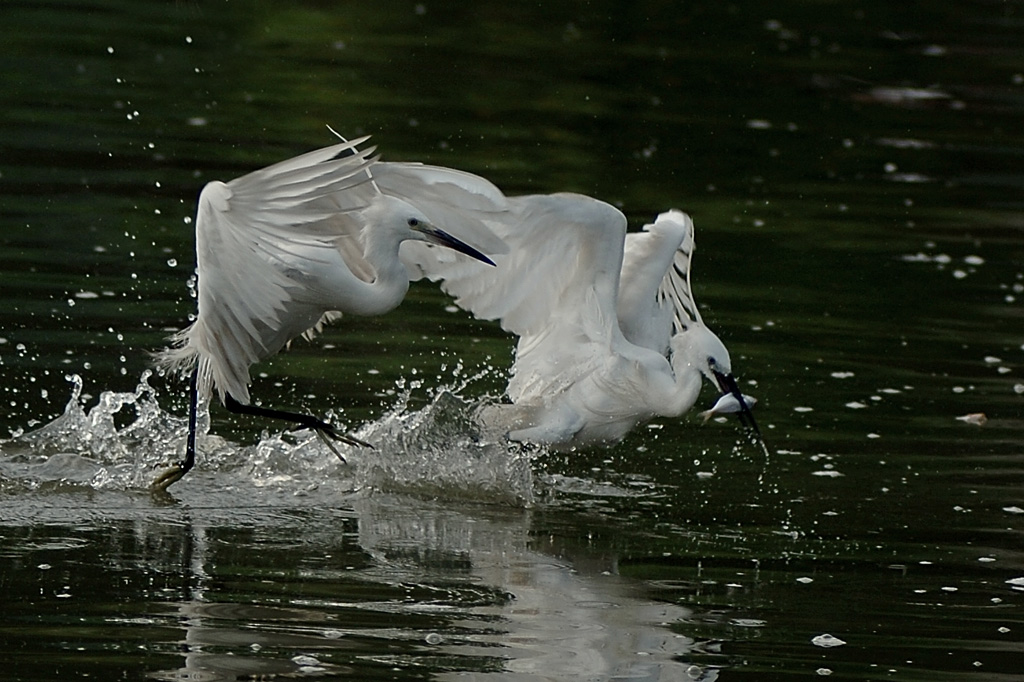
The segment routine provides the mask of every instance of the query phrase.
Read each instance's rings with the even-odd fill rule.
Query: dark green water
[[[0,429],[0,669],[5,679],[228,679],[789,680],[1017,680],[1024,674],[1024,8],[1022,2],[882,3],[272,3],[251,2],[7,2],[0,51]],[[350,322],[257,368],[256,394],[270,404],[333,412],[380,446],[343,466],[312,439],[214,411],[200,467],[164,499],[150,496],[145,485],[182,447],[183,386],[159,377],[141,379],[153,352],[190,314],[194,203],[200,187],[332,142],[326,124],[348,135],[371,134],[386,159],[430,162],[483,174],[507,192],[581,191],[620,205],[636,228],[670,206],[687,210],[696,222],[695,293],[706,320],[729,347],[744,391],[755,395],[770,457],[745,444],[735,422],[702,424],[695,415],[642,427],[614,449],[548,456],[473,443],[471,410],[501,393],[514,344],[496,326],[468,319],[431,286],[416,286],[402,307],[386,317]],[[978,413],[988,418],[981,426],[957,418]]]

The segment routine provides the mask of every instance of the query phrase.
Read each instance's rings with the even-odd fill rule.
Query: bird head
[[[673,336],[671,342],[674,364],[678,365],[682,359],[688,367],[699,370],[711,383],[721,387],[721,377],[731,375],[731,360],[728,350],[717,336],[701,322],[691,322],[686,330]]]
[[[496,265],[491,259],[476,249],[439,228],[424,218],[410,215],[406,219],[406,225],[413,234],[412,238],[446,247],[467,255],[475,259],[490,265]]]
[[[740,405],[739,418],[742,424],[751,429],[759,441],[764,442],[749,406],[743,398],[742,394],[732,373],[730,355],[722,341],[707,327],[701,322],[691,322],[687,330],[674,336],[671,342],[674,366],[678,367],[681,361],[688,366],[698,370],[724,394],[728,393],[734,396]]]
[[[418,240],[452,249],[485,263],[494,266],[494,262],[478,250],[433,224],[420,210],[404,200],[382,194],[377,207],[383,214],[382,218],[400,233],[402,239]]]

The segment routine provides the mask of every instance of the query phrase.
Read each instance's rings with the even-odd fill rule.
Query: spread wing
[[[603,202],[577,194],[536,195],[506,198],[498,211],[498,198],[483,192],[490,184],[478,178],[482,185],[472,184],[474,197],[487,196],[485,203],[466,210],[467,203],[459,205],[507,245],[507,252],[491,254],[496,267],[470,262],[457,262],[438,250],[416,243],[404,243],[400,252],[412,277],[440,281],[443,290],[453,296],[457,305],[483,319],[498,320],[503,328],[519,336],[514,375],[507,392],[515,400],[552,393],[572,384],[608,354],[608,349],[619,334],[615,311],[626,219],[617,209]],[[427,183],[449,172],[445,169],[407,165],[392,170],[403,174],[405,183]],[[465,173],[459,179],[468,182]]]
[[[317,324],[325,310],[295,302],[297,287],[287,274],[296,263],[340,261],[347,250],[356,262],[362,255],[354,240],[360,227],[348,214],[363,207],[372,195],[367,169],[374,161],[373,148],[357,150],[366,137],[310,152],[226,182],[210,182],[200,193],[196,227],[196,247],[198,267],[198,314],[194,323],[175,337],[173,347],[163,353],[159,361],[170,366],[188,366],[199,360],[205,385],[212,379],[222,398],[226,392],[242,402],[248,402],[249,365],[275,352],[293,338]]]
[[[489,256],[506,253],[508,246],[487,227],[486,222],[508,212],[507,199],[497,187],[479,176],[457,170],[414,163],[375,162],[371,169],[374,183],[381,193],[399,198],[417,207],[437,226]],[[440,259],[447,265],[444,255],[450,256],[453,263],[465,260],[447,249],[441,249],[421,243],[407,246],[420,246],[440,252],[432,260]],[[421,273],[411,272],[421,277]]]
[[[497,267],[459,259],[432,246],[413,242],[403,243],[400,254],[413,279],[440,281],[443,290],[454,297],[456,304],[480,318],[500,321],[503,328],[521,337],[537,332],[593,281],[595,272],[608,270],[607,258],[614,262],[616,278],[626,220],[616,208],[582,195],[566,194],[536,195],[507,198],[483,178],[447,169],[409,164],[375,164],[373,173],[383,192],[400,185],[408,197],[445,188],[440,194],[446,205],[464,215],[453,223],[469,230],[457,235],[490,255]],[[493,245],[480,242],[478,225],[487,229],[483,233],[499,240]],[[417,201],[418,206],[429,212],[425,204]],[[449,223],[438,223],[447,230]],[[397,175],[402,185],[394,183]]]
[[[695,324],[703,325],[702,319],[693,297],[691,285],[692,259],[695,249],[694,226],[689,216],[676,209],[657,216],[656,225],[660,222],[667,224],[676,223],[682,235],[677,248],[673,253],[671,267],[667,269],[658,290],[658,299],[667,302],[672,312],[672,333],[677,334],[685,331]]]
[[[685,329],[684,322],[700,319],[693,302],[689,279],[690,263],[693,251],[693,223],[688,215],[678,210],[672,210],[659,215],[653,223],[645,225],[642,232],[627,234],[618,305],[618,317],[623,334],[631,342],[667,356],[670,336]]]

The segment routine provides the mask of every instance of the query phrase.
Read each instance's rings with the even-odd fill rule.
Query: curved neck
[[[702,386],[702,374],[698,369],[677,356],[673,354],[672,363],[674,378],[674,390],[664,403],[665,417],[678,417],[693,407],[697,400]]]
[[[691,338],[686,335],[690,332],[683,332],[673,336],[670,342],[671,353],[670,360],[673,376],[673,383],[671,394],[665,397],[664,406],[664,416],[679,416],[691,408],[696,402],[702,386],[703,375],[698,365],[694,360],[696,353],[695,349],[690,345]]]
[[[409,276],[406,268],[399,258],[399,247],[402,240],[387,231],[369,229],[365,234],[365,245],[364,258],[374,268],[374,278],[368,282],[361,282],[351,293],[350,305],[354,314],[374,316],[387,313],[399,305],[404,298],[409,288]]]

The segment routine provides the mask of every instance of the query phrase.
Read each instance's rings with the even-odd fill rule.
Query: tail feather
[[[196,365],[199,354],[195,346],[190,343],[192,325],[175,333],[168,339],[169,343],[168,347],[154,353],[153,358],[154,364],[159,368],[170,374],[184,375],[190,372]]]
[[[169,343],[168,347],[153,353],[153,361],[156,367],[169,374],[181,377],[189,377],[193,372],[198,371],[197,382],[197,388],[201,397],[209,396],[212,389],[212,373],[209,360],[201,356],[195,345],[191,343],[192,325],[175,333],[168,339]]]

